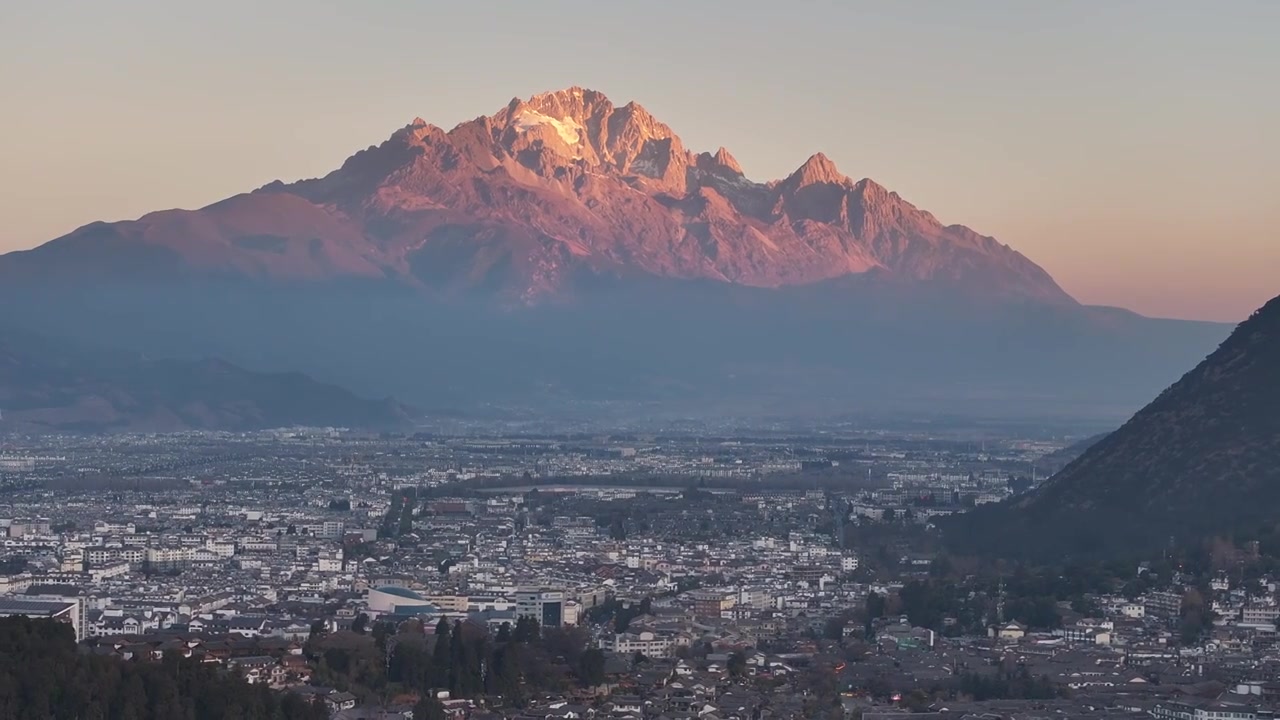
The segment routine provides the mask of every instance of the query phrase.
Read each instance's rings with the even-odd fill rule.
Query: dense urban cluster
[[[934,528],[949,516],[1024,491],[1038,480],[1037,460],[1067,444],[1061,440],[962,441],[907,433],[862,432],[810,437],[510,436],[368,436],[331,429],[266,433],[13,439],[0,456],[0,615],[55,623],[67,642],[52,649],[96,669],[113,660],[189,674],[221,699],[236,682],[252,688],[258,712],[314,713],[340,718],[750,719],[871,717],[911,712],[951,717],[1145,717],[1236,720],[1269,717],[1280,692],[1275,641],[1277,573],[1271,538],[1219,539],[1202,547],[1172,547],[1160,557],[1093,565],[1018,566],[949,554]],[[163,673],[134,669],[114,702],[133,702],[137,684],[162,683]],[[1,682],[44,697],[32,678],[9,662]],[[35,655],[25,624],[1,635],[18,652]]]

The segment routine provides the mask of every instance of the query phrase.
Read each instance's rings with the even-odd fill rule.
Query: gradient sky
[[[417,116],[445,127],[498,109],[511,98],[578,84],[645,105],[696,150],[728,146],[754,180],[782,177],[819,149],[855,178],[872,177],[948,223],[959,222],[1005,241],[1042,265],[1079,299],[1164,316],[1238,321],[1280,289],[1280,0],[917,1],[773,0],[615,2],[603,0],[482,1],[164,0],[4,0],[0,6],[0,252],[33,246],[95,219],[127,219],[164,207],[197,207],[271,181],[321,175]]]

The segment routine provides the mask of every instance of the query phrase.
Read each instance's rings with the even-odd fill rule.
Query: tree
[[[1006,603],[1006,614],[1034,629],[1048,630],[1058,628],[1061,624],[1061,619],[1055,598],[1050,595],[1039,595],[1011,598]]]
[[[647,597],[637,604],[629,604],[620,606],[616,600],[611,600],[606,604],[607,608],[611,606],[614,616],[614,631],[619,634],[626,631],[632,621],[637,617],[651,613],[652,603],[651,598]]]
[[[868,594],[865,604],[866,613],[869,619],[878,619],[884,615],[886,607],[886,602],[884,596],[873,591]]]
[[[309,704],[297,697],[275,694],[263,686],[250,686],[239,676],[172,653],[157,662],[143,661],[126,662],[117,658],[79,652],[70,627],[56,621],[23,618],[0,618],[0,717],[19,720],[53,718],[155,720],[173,718],[180,720],[208,720],[228,718],[291,720],[319,720],[328,716],[322,706]]]
[[[308,638],[308,643],[312,643],[321,639],[328,634],[328,627],[327,622],[323,619],[317,619],[310,626]]]
[[[868,594],[865,604],[865,619],[864,636],[867,638],[871,638],[874,621],[884,615],[886,607],[885,597],[873,591]]]
[[[611,520],[609,534],[611,540],[620,541],[626,540],[626,532],[622,516],[616,513]]]
[[[740,652],[734,652],[728,657],[727,668],[731,676],[736,677],[741,677],[745,675],[747,670],[747,662],[744,654]]]
[[[527,643],[538,640],[541,636],[541,632],[538,621],[532,618],[526,617],[518,618],[513,637],[514,642]]]
[[[379,529],[379,537],[388,538],[395,537],[402,514],[402,509],[403,499],[398,495],[393,496]]]
[[[1206,603],[1202,594],[1196,588],[1191,588],[1186,591],[1182,600],[1179,627],[1180,639],[1183,645],[1190,646],[1198,644],[1212,626],[1215,615],[1210,607]]]
[[[839,641],[844,638],[844,632],[847,622],[847,618],[843,616],[836,616],[828,619],[824,625],[823,633],[823,637],[829,640]]]
[[[578,663],[578,675],[583,685],[587,687],[596,687],[603,684],[605,679],[605,656],[602,650],[595,648],[591,648],[582,653]]]
[[[520,669],[522,645],[511,643],[497,650],[494,655],[490,676],[492,680],[492,690],[503,697],[506,701],[516,706],[522,705],[524,701]]]
[[[399,524],[397,530],[397,535],[406,535],[411,533],[413,529],[414,507],[412,502],[405,502],[403,505],[402,514],[399,520]]]
[[[387,667],[387,679],[392,682],[398,682],[421,691],[428,689],[423,687],[430,662],[422,636],[416,633],[401,633],[396,639]]]
[[[377,621],[373,627],[372,634],[375,644],[379,651],[385,653],[387,646],[387,640],[395,629],[391,623],[384,621]]]
[[[363,634],[366,632],[369,619],[368,615],[362,612],[353,620],[352,627],[352,631],[358,634]]]
[[[462,622],[457,620],[452,628],[449,685],[451,693],[456,697],[468,697],[483,691],[482,672],[482,638],[468,638],[464,633]]]
[[[912,624],[916,626],[936,629],[940,628],[943,613],[953,605],[950,589],[931,582],[912,581],[904,586],[899,595],[905,613]]]
[[[453,653],[452,646],[452,631],[446,618],[442,616],[436,626],[431,667],[429,673],[429,683],[431,687],[436,688],[449,687],[451,682]]]
[[[548,628],[543,631],[543,641],[540,646],[551,655],[562,657],[571,664],[575,664],[586,651],[591,638],[587,631],[577,626],[561,626],[561,628]]]
[[[446,716],[443,705],[434,697],[425,694],[415,705],[413,709],[413,720],[445,720]]]
[[[912,713],[919,713],[926,712],[930,703],[930,698],[923,688],[915,688],[905,695],[902,699],[902,706],[907,709]]]
[[[1101,617],[1103,613],[1102,608],[1096,600],[1083,596],[1077,596],[1071,599],[1071,606],[1072,610],[1086,617]]]

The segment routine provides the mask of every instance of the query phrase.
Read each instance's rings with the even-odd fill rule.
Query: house
[[[1002,625],[992,627],[989,632],[989,636],[1007,642],[1016,642],[1022,639],[1027,635],[1028,627],[1016,621],[1011,621]]]
[[[562,720],[583,720],[590,712],[590,708],[582,705],[568,704],[554,704],[547,712],[545,718],[556,718]]]
[[[1130,602],[1119,605],[1119,613],[1127,618],[1134,619],[1144,618],[1147,610],[1143,604]]]
[[[625,696],[619,696],[612,697],[612,711],[617,714],[626,713],[643,713],[644,709],[644,704],[638,696],[631,695]]]
[[[263,682],[274,682],[273,669],[277,667],[277,663],[274,658],[267,656],[247,656],[233,659],[229,661],[228,665],[240,672],[249,684],[255,684]]]
[[[233,618],[230,622],[229,631],[247,637],[257,637],[264,633],[267,628],[267,622],[265,618],[261,617],[242,616]]]
[[[321,698],[331,713],[336,713],[344,710],[348,710],[355,707],[356,703],[356,697],[348,692],[333,692]]]

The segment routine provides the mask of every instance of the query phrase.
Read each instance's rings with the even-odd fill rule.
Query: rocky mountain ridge
[[[345,278],[388,279],[411,286],[443,291],[486,290],[511,305],[564,301],[578,292],[582,276],[624,277],[635,274],[766,287],[808,284],[875,271],[900,281],[947,284],[969,293],[1057,303],[1074,302],[1042,269],[1003,244],[959,225],[947,226],[869,179],[854,182],[819,152],[786,178],[766,183],[750,182],[727,150],[701,154],[686,150],[677,134],[635,102],[618,107],[600,92],[574,88],[513,101],[492,116],[480,117],[446,131],[417,119],[381,144],[358,153],[325,178],[272,185],[193,211],[163,211],[126,223],[95,223],[0,265],[44,267],[61,252],[89,253],[106,262],[77,267],[77,273],[107,272],[127,264],[133,273],[222,273],[275,280]]]

